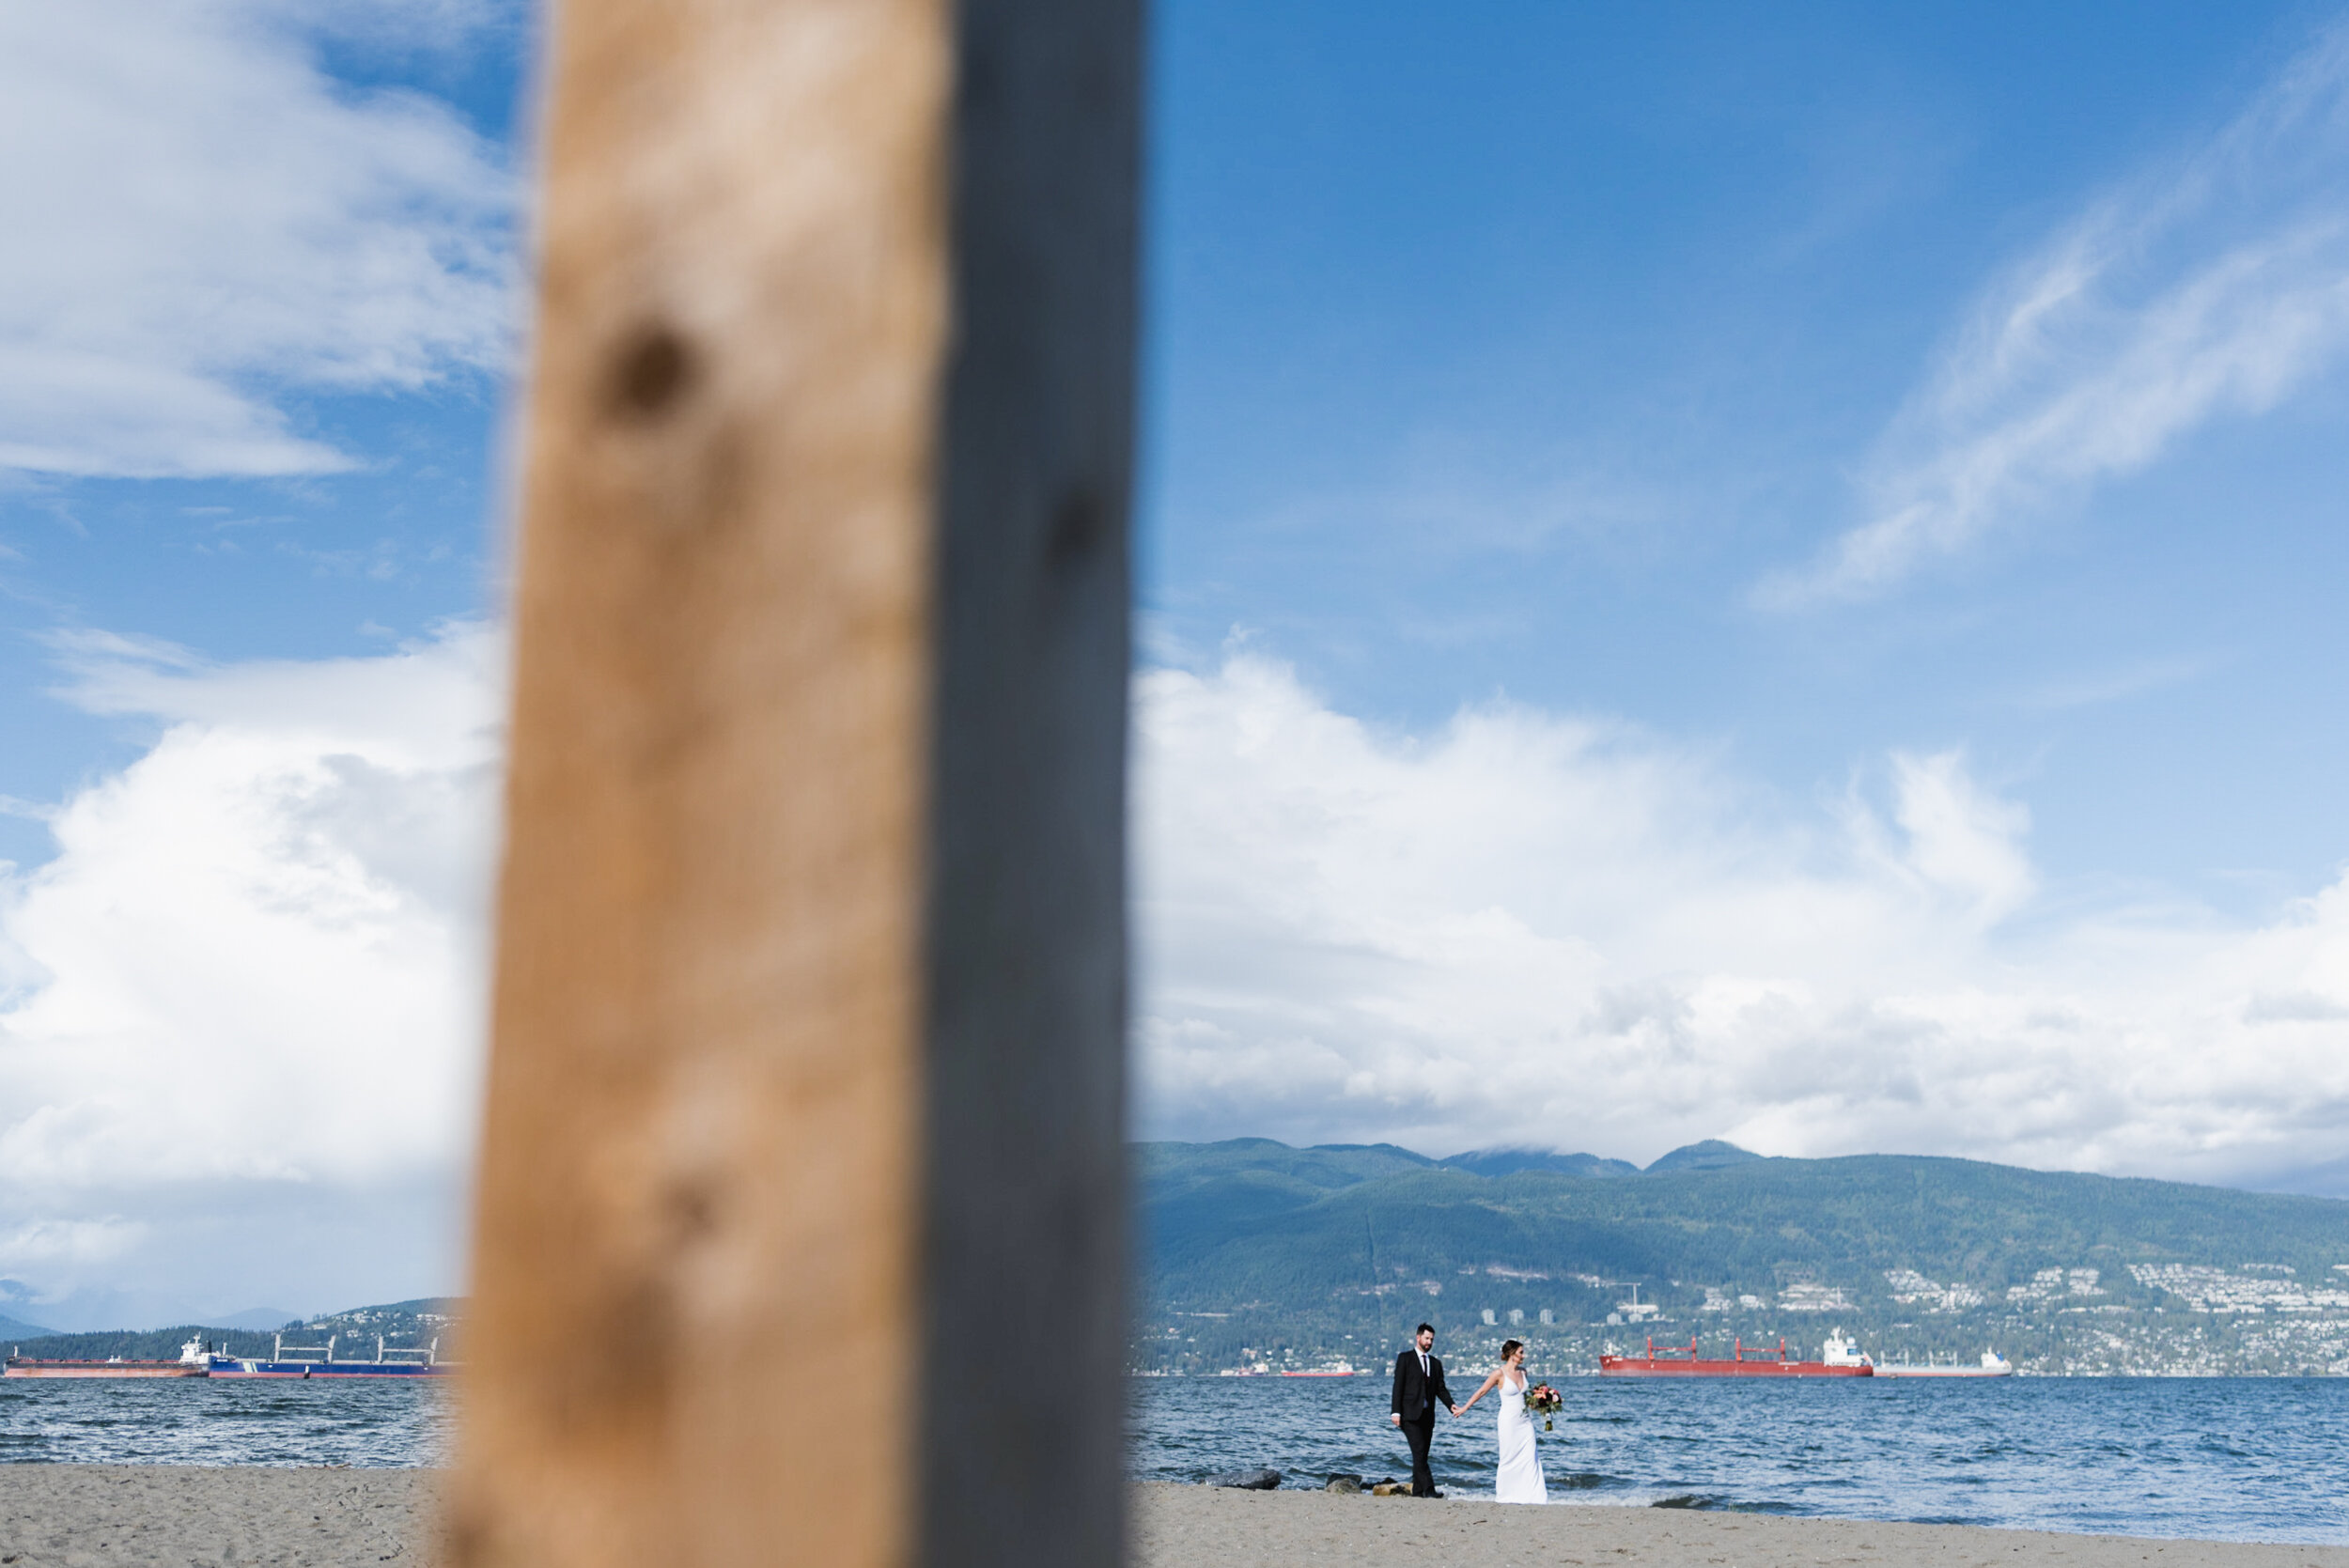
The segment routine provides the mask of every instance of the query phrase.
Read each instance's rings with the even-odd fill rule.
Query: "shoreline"
[[[2110,1568],[2195,1564],[2207,1568],[2349,1568],[2349,1545],[2219,1542],[1593,1504],[1516,1507],[1475,1497],[1429,1500],[1292,1490],[1253,1493],[1172,1483],[1133,1483],[1129,1562],[1133,1568],[1311,1568],[1340,1561],[1351,1568],[1510,1568],[1536,1564],[1735,1564],[1739,1568],[1805,1568],[1817,1563],[1953,1568]],[[444,1557],[437,1507],[438,1470],[31,1464],[0,1465],[0,1556],[16,1568],[171,1564],[433,1564]]]

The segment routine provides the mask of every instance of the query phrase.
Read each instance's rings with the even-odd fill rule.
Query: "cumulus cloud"
[[[79,0],[74,5],[0,4],[0,210],[15,241],[0,252],[0,467],[71,475],[267,475],[333,471],[350,460],[288,416],[288,393],[417,389],[458,367],[505,365],[515,288],[510,237],[514,185],[500,155],[439,102],[412,92],[351,90],[320,70],[306,11],[283,0]],[[473,8],[444,0],[366,8],[370,32],[409,37],[465,24]]]
[[[2147,468],[2192,430],[2222,416],[2257,414],[2272,408],[2349,354],[2349,23],[2319,36],[2206,145],[2108,194],[1999,280],[1888,433],[1863,478],[1868,521],[1842,536],[1814,567],[1765,581],[1757,597],[1775,608],[1870,595],[2093,482]]]
[[[2313,1171],[2332,1157],[2349,1097],[2349,880],[2320,891],[2265,925],[2231,925],[2193,909],[2048,908],[2028,850],[2029,815],[1952,753],[1890,755],[1846,793],[1792,804],[1749,788],[1717,757],[1624,725],[1490,703],[1423,736],[1383,730],[1332,709],[1278,663],[1239,653],[1210,671],[1154,670],[1136,677],[1140,1126],[1154,1136],[1392,1140],[1431,1151],[1526,1142],[1642,1157],[1704,1135],[1782,1154],[1943,1152],[2036,1165],[2256,1182]],[[464,626],[378,659],[217,665],[170,644],[90,633],[57,640],[70,701],[154,729],[144,754],[47,812],[58,853],[37,870],[0,872],[0,1272],[39,1287],[11,1315],[50,1322],[182,1318],[266,1304],[319,1310],[452,1286],[478,1082],[502,668],[498,635]]]
[[[2110,908],[2059,916],[2039,905],[2025,808],[1984,786],[1958,753],[1887,757],[1875,789],[1793,807],[1745,792],[1716,760],[1629,729],[1499,704],[1468,709],[1431,736],[1385,733],[1329,708],[1281,665],[1240,655],[1207,674],[1158,670],[1139,678],[1137,713],[1138,1108],[1153,1136],[1272,1135],[1305,1141],[1393,1140],[1432,1152],[1521,1142],[1641,1157],[1706,1135],[1788,1156],[1888,1151],[1954,1154],[2040,1166],[2245,1181],[2285,1180],[2334,1157],[2349,1095],[2349,880],[2327,888],[2263,927],[2231,927],[2201,911]]]
[[[29,874],[0,866],[0,1265],[63,1292],[101,1263],[113,1284],[161,1266],[157,1237],[229,1211],[250,1227],[193,1266],[167,1247],[178,1289],[210,1279],[223,1308],[329,1291],[316,1256],[283,1256],[292,1237],[387,1206],[400,1211],[399,1234],[366,1236],[376,1274],[418,1287],[449,1285],[456,1215],[448,1201],[469,1158],[483,1011],[486,889],[492,851],[502,660],[497,634],[464,626],[378,659],[214,666],[168,645],[87,635],[64,641],[69,697],[92,711],[140,718],[159,727],[145,755],[45,813],[58,852]]]

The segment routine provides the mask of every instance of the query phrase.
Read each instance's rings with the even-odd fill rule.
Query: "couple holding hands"
[[[1397,1355],[1390,1419],[1406,1436],[1412,1454],[1412,1497],[1439,1497],[1428,1460],[1438,1405],[1458,1419],[1487,1393],[1499,1389],[1497,1427],[1498,1460],[1495,1497],[1500,1502],[1544,1503],[1547,1498],[1532,1419],[1525,1397],[1530,1384],[1523,1370],[1524,1345],[1514,1338],[1502,1343],[1499,1364],[1465,1404],[1453,1404],[1441,1360],[1434,1356],[1435,1329],[1425,1322],[1417,1327],[1413,1346]]]

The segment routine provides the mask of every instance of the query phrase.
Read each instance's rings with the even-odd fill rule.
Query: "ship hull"
[[[1975,1367],[1905,1367],[1887,1365],[1878,1368],[1875,1374],[1889,1378],[1954,1378],[1968,1379],[2001,1378],[2013,1375],[2012,1367],[1989,1369]]]
[[[1745,1360],[1678,1358],[1639,1358],[1602,1356],[1599,1369],[1601,1375],[1631,1377],[1718,1377],[1758,1378],[1866,1377],[1876,1370],[1871,1366],[1832,1365],[1816,1361]]]
[[[5,1366],[5,1376],[11,1378],[200,1378],[208,1375],[208,1368],[173,1362],[97,1362],[11,1360]]]
[[[406,1378],[441,1376],[448,1374],[449,1367],[413,1363],[340,1362],[298,1362],[240,1359],[217,1364],[211,1375],[226,1379],[333,1379],[394,1377]]]

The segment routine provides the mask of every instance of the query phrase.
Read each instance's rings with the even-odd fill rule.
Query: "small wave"
[[[1574,1472],[1552,1480],[1548,1483],[1556,1488],[1565,1490],[1579,1490],[1593,1489],[1617,1483],[1614,1478],[1596,1472]]]

